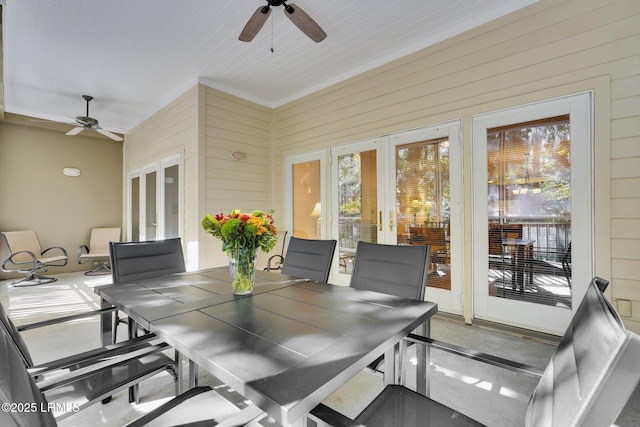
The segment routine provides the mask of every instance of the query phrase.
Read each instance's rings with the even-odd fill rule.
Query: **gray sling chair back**
[[[174,273],[186,272],[183,250],[180,237],[165,240],[134,242],[110,242],[109,247],[112,278],[114,284],[151,278]],[[121,319],[116,310],[113,321],[113,343],[117,342],[117,327],[119,323],[126,323],[128,319]]]
[[[42,250],[39,240],[34,230],[23,231],[3,232],[1,233],[7,245],[9,252],[9,256],[2,262],[1,267],[2,271],[7,272],[16,272],[26,274],[26,276],[20,280],[9,283],[9,287],[31,286],[44,284],[53,282],[58,279],[44,276],[39,273],[47,271],[48,267],[61,266],[66,266],[68,262],[68,256],[65,249],[58,246],[52,247]]]
[[[430,245],[414,246],[402,246],[377,244],[359,241],[357,246],[354,266],[350,282],[350,286],[357,289],[369,290],[412,299],[423,300],[424,296],[429,264],[430,250]]]
[[[431,249],[430,245],[404,246],[377,244],[359,241],[356,248],[355,262],[350,282],[350,286],[357,289],[374,291],[391,295],[420,300],[424,299],[426,283],[428,274],[430,254]],[[378,371],[385,357],[381,355],[367,367],[373,371]]]
[[[524,418],[524,426],[581,427],[595,427],[608,426],[614,423],[639,382],[640,336],[626,330],[620,317],[601,291],[607,282],[602,279],[594,278],[548,365],[542,374],[530,400]],[[375,427],[380,426],[424,427],[433,426],[479,426],[483,424],[464,415],[464,402],[460,403],[459,412],[412,391],[401,385],[392,385],[386,387],[376,399],[353,420],[323,405],[317,406],[309,417],[320,425],[359,426]],[[501,358],[459,348],[427,338],[410,335],[407,340],[441,349],[515,371],[527,371],[524,366]],[[405,359],[401,358],[402,368],[406,366]]]
[[[322,283],[326,283],[329,276],[336,245],[336,240],[321,240],[301,239],[291,236],[282,267],[282,274],[294,276]]]
[[[67,408],[72,415],[74,408],[82,408],[86,404],[78,404],[67,394],[53,398],[48,390],[44,391],[42,385],[38,384],[25,366],[21,352],[2,322],[0,322],[0,394],[0,403],[3,409],[0,413],[0,427],[55,427],[57,423],[54,413],[56,408]],[[131,427],[140,427],[148,425],[209,425],[226,425],[231,426],[250,425],[251,420],[258,420],[266,416],[256,405],[243,403],[243,407],[237,406],[209,387],[197,387],[169,401],[153,411],[130,424]],[[114,375],[121,376],[122,364],[105,371],[97,371],[97,377],[88,376],[86,380],[94,379],[112,383]],[[104,385],[97,381],[91,382],[97,389],[85,387],[77,388],[78,383],[70,382],[66,383],[67,392],[79,391],[90,392],[97,395]],[[162,352],[153,357],[163,357]],[[97,397],[93,401],[101,399]]]
[[[106,400],[109,396],[162,372],[167,371],[174,377],[176,394],[178,387],[174,360],[162,352],[170,347],[152,334],[129,341],[95,349],[38,365],[35,365],[26,344],[19,331],[28,330],[78,319],[82,317],[100,314],[104,310],[68,316],[37,323],[16,327],[0,304],[0,400],[5,403],[22,405],[22,410],[0,412],[0,426],[22,425],[26,426],[45,425],[54,425],[53,416],[62,419],[98,401]],[[46,401],[53,406],[47,413],[33,413],[33,407],[24,406],[29,403],[38,403],[36,409],[47,408]]]

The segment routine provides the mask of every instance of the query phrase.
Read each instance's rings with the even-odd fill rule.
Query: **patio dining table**
[[[398,381],[393,358],[395,344],[416,328],[428,336],[430,319],[437,311],[437,304],[346,287],[313,282],[272,272],[257,271],[254,293],[248,296],[232,295],[228,268],[216,268],[189,273],[181,273],[132,282],[104,286],[96,289],[104,308],[115,306],[144,328],[155,333],[191,362],[190,367],[196,366],[207,371],[249,399],[283,426],[298,424],[309,411],[379,356],[385,354],[385,383]],[[104,315],[101,323],[103,343],[108,343],[111,338],[111,324],[109,315]],[[418,366],[418,383],[425,387],[426,361],[423,357]],[[190,386],[194,385],[194,374],[190,372]]]
[[[505,248],[509,250],[513,255],[511,266],[513,289],[515,291],[525,292],[524,270],[527,260],[530,259],[533,252],[533,246],[536,241],[531,239],[509,238],[503,238],[502,243]]]

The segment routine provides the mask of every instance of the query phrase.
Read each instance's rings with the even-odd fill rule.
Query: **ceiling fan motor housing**
[[[78,116],[74,119],[79,122],[84,124],[85,127],[90,127],[97,126],[99,121],[91,117],[85,116]]]

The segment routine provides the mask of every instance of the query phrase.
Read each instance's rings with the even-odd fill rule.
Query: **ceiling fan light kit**
[[[325,39],[327,35],[321,27],[307,14],[298,6],[294,4],[287,4],[285,0],[266,0],[268,5],[259,7],[249,19],[242,31],[239,37],[240,41],[248,42],[252,41],[264,25],[271,12],[271,7],[284,6],[285,14],[291,21],[295,25],[306,35],[314,41],[318,43]]]

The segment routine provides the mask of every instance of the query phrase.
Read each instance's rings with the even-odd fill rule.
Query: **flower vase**
[[[254,284],[256,269],[256,249],[253,250],[241,247],[231,249],[229,255],[229,262],[230,272],[234,294],[239,295],[248,295],[253,293]]]

